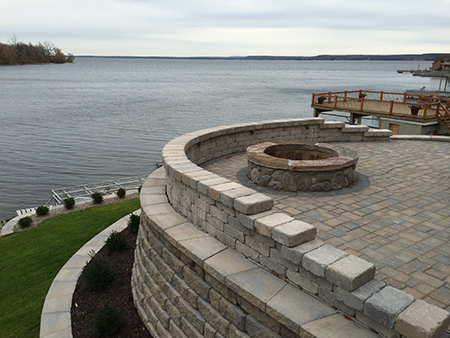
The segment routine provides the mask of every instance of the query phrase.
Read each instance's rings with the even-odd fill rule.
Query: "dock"
[[[443,97],[425,94],[407,93],[400,93],[377,91],[354,90],[356,91],[348,91],[321,93],[313,93],[312,98],[311,107],[314,108],[314,116],[318,118],[321,113],[332,111],[350,113],[350,123],[361,123],[362,116],[376,116],[382,119],[390,119],[414,122],[421,124],[440,124],[450,135],[450,99]],[[411,109],[412,105],[420,108],[417,114],[413,114]]]

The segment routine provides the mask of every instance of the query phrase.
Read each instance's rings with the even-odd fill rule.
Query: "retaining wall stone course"
[[[334,308],[338,308],[385,335],[395,337],[399,333],[376,322],[380,313],[370,313],[380,291],[369,292],[371,284],[372,266],[353,264],[353,256],[322,243],[309,234],[302,238],[299,221],[282,214],[288,220],[274,225],[266,220],[274,219],[272,208],[274,202],[271,198],[201,169],[198,165],[216,157],[244,151],[247,146],[267,141],[277,142],[293,137],[311,142],[357,140],[371,138],[388,139],[387,133],[369,133],[366,127],[346,126],[342,129],[342,123],[329,123],[320,118],[285,120],[246,124],[230,127],[213,128],[185,135],[171,141],[163,150],[164,168],[144,183],[140,237],[145,238],[137,241],[136,262],[132,280],[138,311],[144,311],[150,331],[162,336],[168,334],[192,337],[200,336],[223,337],[290,337],[294,335],[314,338],[317,327],[312,323],[335,323],[343,327]],[[318,313],[306,302],[291,301],[306,298],[329,312],[320,319],[314,317]],[[294,286],[264,270],[263,266],[301,287]],[[347,271],[346,265],[360,266],[357,273]],[[399,312],[392,310],[394,322],[408,305]],[[319,300],[305,293],[301,288],[319,296]],[[189,309],[192,316],[184,315],[180,308]],[[148,272],[152,280],[141,277]],[[144,283],[150,283],[154,287],[141,287]],[[369,337],[368,330],[360,329]]]

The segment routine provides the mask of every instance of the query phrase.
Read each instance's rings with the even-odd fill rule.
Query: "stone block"
[[[181,328],[187,337],[192,338],[204,338],[203,334],[199,333],[192,324],[191,325],[187,319],[182,317],[180,321],[181,323]]]
[[[233,304],[222,298],[220,301],[219,309],[218,309],[221,314],[231,323],[235,326],[241,331],[245,331],[245,322],[246,314],[240,307]]]
[[[246,312],[254,318],[261,323],[264,323],[264,325],[273,331],[277,333],[280,332],[280,327],[281,327],[280,323],[268,315],[263,311],[262,311],[247,301],[242,298],[239,298],[238,302],[239,302],[240,307]]]
[[[389,338],[400,338],[400,334],[398,332],[391,328],[389,328],[382,324],[365,315],[364,313],[360,311],[356,311],[356,318],[358,322],[359,322],[378,333],[380,337]]]
[[[346,305],[355,309],[362,312],[365,301],[378,291],[385,287],[385,283],[380,281],[376,279],[372,279],[372,280],[364,284],[360,287],[352,292],[349,292],[341,288],[340,287],[336,288],[336,296],[338,300],[343,302]]]
[[[178,245],[180,241],[203,237],[207,236],[194,225],[190,221],[182,224],[178,225],[166,230],[164,234],[169,243],[178,248]]]
[[[247,215],[240,213],[238,213],[237,217],[242,226],[248,229],[253,230],[254,228],[254,223],[256,219],[264,217],[268,215],[273,214],[273,211],[267,211],[265,212],[253,215]]]
[[[353,291],[374,278],[376,269],[373,264],[353,255],[349,255],[328,266],[325,275],[326,279],[349,292]]]
[[[266,271],[261,268],[252,269],[226,276],[226,284],[230,289],[249,302],[263,311],[265,308],[265,304],[287,284],[285,282]]]
[[[254,227],[256,228],[259,233],[267,237],[272,237],[272,229],[285,223],[293,221],[294,219],[286,214],[282,213],[276,213],[260,218],[256,219],[254,223]]]
[[[183,317],[187,319],[192,326],[200,333],[203,333],[206,320],[203,317],[200,312],[196,310],[186,301],[182,298],[180,298],[177,307]]]
[[[293,247],[312,240],[315,238],[317,229],[312,225],[302,221],[298,220],[293,220],[293,221],[277,226],[272,229],[272,238],[278,242],[288,247]]]
[[[333,263],[349,254],[332,246],[327,244],[326,244],[312,251],[311,251],[303,256],[302,261],[302,266],[307,270],[318,276],[323,277],[325,276],[325,272],[328,266]]]
[[[290,248],[286,246],[282,246],[281,249],[281,255],[295,264],[300,264],[302,259],[305,254],[322,246],[324,243],[323,241],[317,238],[313,240],[294,247]]]
[[[272,198],[260,193],[256,193],[251,195],[236,198],[233,205],[236,210],[243,213],[247,215],[251,215],[263,212],[272,209],[274,202]]]
[[[450,323],[450,316],[449,312],[427,303],[422,300],[416,300],[398,316],[395,326],[396,331],[409,338],[439,338],[443,334]]]
[[[179,250],[188,257],[194,261],[197,265],[203,266],[203,262],[207,259],[224,250],[228,247],[221,243],[217,240],[203,233],[199,230],[197,231],[204,236],[180,241],[178,244]]]
[[[277,320],[293,332],[299,333],[301,325],[330,315],[335,313],[336,311],[322,302],[291,285],[289,283],[266,304],[266,311],[268,315]]]
[[[189,286],[201,297],[207,301],[209,300],[209,293],[211,289],[211,287],[200,277],[193,271],[189,268],[186,265],[183,270],[183,278],[188,286]]]
[[[287,277],[290,281],[299,286],[303,289],[312,294],[317,295],[318,293],[318,289],[319,285],[309,278],[306,277],[296,272],[295,272],[288,270],[287,273]]]
[[[245,271],[256,268],[256,265],[248,260],[241,254],[232,249],[229,248],[213,256],[205,261],[203,266],[206,272],[210,274],[218,280],[224,284],[226,276],[240,272]]]
[[[248,335],[237,328],[233,325],[230,325],[228,337],[226,338],[250,338]]]
[[[179,326],[182,324],[178,325],[172,320],[169,323],[169,330],[173,338],[187,338],[187,337],[183,332]]]
[[[364,133],[368,131],[369,127],[362,125],[350,125],[346,124],[344,128],[341,129],[341,132],[344,133]]]
[[[215,178],[203,180],[198,182],[197,185],[197,190],[201,193],[210,197],[211,198],[208,193],[210,187],[221,184],[230,183],[228,179],[221,177],[217,175],[217,177]]]
[[[324,337],[334,337],[357,338],[378,338],[377,334],[355,323],[354,321],[348,320],[341,314],[333,314],[333,315],[322,318],[306,324],[301,327],[301,337],[309,338]]]
[[[394,328],[395,321],[400,313],[414,301],[414,297],[407,293],[389,286],[387,286],[373,295],[364,303],[364,314],[389,328]]]
[[[208,323],[224,336],[228,336],[228,330],[231,323],[223,317],[218,311],[213,308],[211,304],[207,302],[200,298],[198,298],[198,304],[199,310],[202,315]]]
[[[241,186],[242,187],[231,190],[223,191],[220,194],[220,199],[219,197],[220,202],[227,206],[228,207],[233,208],[234,204],[234,200],[239,197],[248,196],[253,194],[257,192],[256,191],[252,189]]]
[[[251,316],[247,314],[246,323],[246,330],[248,335],[252,338],[281,338],[281,336],[268,328],[264,325]]]

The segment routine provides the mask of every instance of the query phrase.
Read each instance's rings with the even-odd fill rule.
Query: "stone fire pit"
[[[291,142],[281,143],[266,142],[247,147],[247,154],[248,163],[247,176],[253,183],[276,190],[280,190],[292,192],[307,191],[315,192],[337,190],[348,187],[356,183],[355,168],[358,158],[358,153],[340,146],[328,144],[312,144]]]

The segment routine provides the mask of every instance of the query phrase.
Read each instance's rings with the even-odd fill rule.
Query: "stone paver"
[[[450,290],[450,175],[450,143],[443,142],[393,140],[389,142],[360,142],[336,143],[357,152],[359,156],[356,172],[363,175],[371,181],[367,188],[357,191],[349,191],[344,194],[285,194],[269,190],[262,191],[273,198],[275,202],[273,212],[283,212],[294,218],[311,224],[317,227],[317,238],[340,249],[373,263],[377,269],[376,277],[387,284],[405,291],[415,296],[450,311],[450,297],[446,291]],[[248,165],[245,154],[236,154],[203,166],[206,169],[238,183],[237,173]]]

